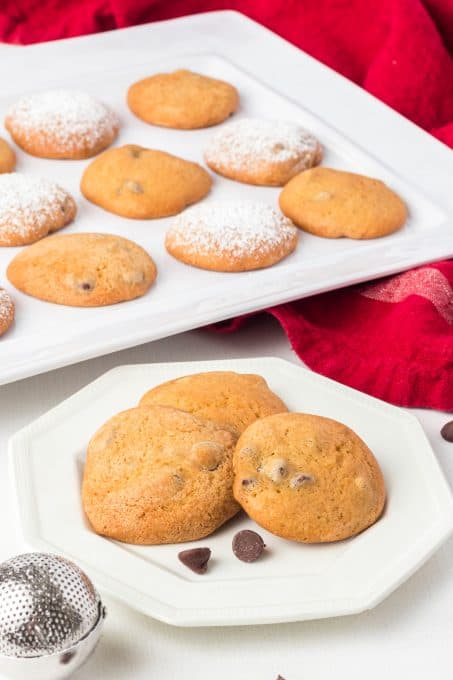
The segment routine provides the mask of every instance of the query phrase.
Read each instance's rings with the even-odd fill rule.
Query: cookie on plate
[[[341,540],[359,533],[374,523],[383,511],[386,493],[383,477],[377,461],[367,446],[350,428],[334,420],[318,416],[299,413],[283,413],[255,421],[240,437],[234,455],[234,496],[249,516],[270,532],[287,539],[307,543],[328,542]]]
[[[270,206],[249,201],[233,202],[209,203],[194,207],[186,211],[175,219],[167,232],[165,242],[167,251],[177,259],[187,264],[200,268],[222,272],[238,272],[268,267],[283,259],[296,249],[298,237],[297,230],[289,219]]]
[[[13,301],[11,297],[6,290],[0,288],[0,336],[4,334],[8,330],[12,324],[14,320],[15,312],[15,306]]]
[[[355,239],[369,239],[385,236],[401,228],[407,220],[408,212],[405,204],[400,197],[380,180],[357,174],[324,167],[320,167],[309,170],[294,177],[282,190],[279,201],[282,212],[303,230],[322,237],[331,238],[347,237]]]
[[[77,211],[75,202],[71,195],[57,184],[49,180],[19,173],[5,173],[0,175],[0,246],[17,246],[30,244],[65,226],[73,220]]]
[[[4,139],[0,138],[0,173],[8,173],[12,172],[15,168],[16,164],[16,156],[14,151]]]
[[[290,122],[248,118],[235,121],[223,127],[213,135],[205,152],[205,160],[208,166],[217,173],[234,180],[255,185],[282,186],[296,174],[321,162],[322,158],[322,147],[313,135],[298,124]]]
[[[98,153],[111,144],[116,137],[119,129],[119,122],[116,114],[100,101],[85,92],[57,89],[39,92],[22,97],[8,111],[5,120],[5,126],[18,146],[30,154],[39,157],[57,159],[85,159]]]
[[[38,242],[16,255],[9,265],[7,271],[8,280],[19,290],[33,297],[58,304],[84,307],[103,306],[134,299],[145,294],[156,278],[156,267],[150,256],[136,243],[115,235],[88,233],[72,234],[53,236]]]
[[[145,122],[160,126],[183,129],[192,129],[208,127],[220,123],[237,110],[239,102],[239,96],[237,90],[229,83],[186,70],[178,70],[170,73],[157,74],[134,83],[129,89],[127,97],[128,104],[132,112]]]
[[[89,443],[82,487],[83,506],[94,530],[101,535],[133,544],[162,544],[196,540],[208,535],[238,512],[239,508],[232,495],[232,455],[236,439],[232,433],[212,423],[176,409],[159,406],[143,406],[118,413],[100,428]]]
[[[142,219],[161,218],[179,213],[187,206],[201,200],[210,190],[212,182],[210,175],[199,165],[162,151],[148,149],[132,144],[105,151],[86,168],[81,181],[81,191],[87,199],[106,210],[124,217]]]
[[[238,373],[230,371],[215,371],[185,376],[159,385],[148,391],[140,400],[140,405],[162,405],[176,408],[210,421],[239,435],[253,422],[258,418],[288,410],[283,401],[271,391],[265,380],[259,375]]]

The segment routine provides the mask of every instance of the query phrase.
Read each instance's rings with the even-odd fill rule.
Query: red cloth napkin
[[[265,25],[357,83],[453,148],[453,0],[171,0],[3,0],[0,7],[0,39],[25,44],[100,31],[215,9],[237,9]],[[321,295],[266,310],[279,320],[297,354],[314,370],[395,404],[453,410],[453,262],[442,262],[369,284]],[[244,318],[223,324],[217,329],[223,332],[233,331],[244,322]]]

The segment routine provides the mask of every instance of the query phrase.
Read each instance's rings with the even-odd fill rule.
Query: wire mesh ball
[[[101,600],[90,580],[78,566],[66,559],[55,555],[40,553],[27,553],[13,558],[0,564],[0,654],[9,657],[34,657],[58,653],[69,648],[89,634],[98,621],[102,610]]]

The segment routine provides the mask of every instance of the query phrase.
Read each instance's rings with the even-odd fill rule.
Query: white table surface
[[[279,673],[287,680],[354,680],[408,677],[414,680],[430,677],[440,680],[452,678],[453,600],[453,540],[450,540],[422,569],[375,610],[356,616],[306,623],[234,628],[177,629],[152,620],[109,598],[105,598],[109,613],[103,637],[93,657],[74,676],[75,680],[200,680],[275,680]],[[0,513],[2,517],[0,547],[0,561],[25,550],[14,514],[14,503],[8,478],[7,441],[10,435],[110,368],[127,363],[213,359],[266,355],[273,355],[299,362],[277,322],[265,315],[233,335],[216,335],[203,331],[194,331],[8,385],[0,387]],[[453,482],[453,445],[443,441],[439,433],[440,426],[451,416],[437,412],[416,410],[448,478]]]

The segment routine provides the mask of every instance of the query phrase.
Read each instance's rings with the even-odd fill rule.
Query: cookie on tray
[[[298,173],[320,163],[322,159],[322,147],[313,135],[298,124],[290,122],[249,118],[235,121],[223,127],[213,135],[206,149],[204,157],[208,166],[217,173],[233,180],[256,185],[282,186]]]
[[[20,173],[5,173],[0,175],[0,246],[17,246],[30,244],[65,226],[73,220],[77,210],[75,202],[71,195],[56,183],[46,179]]]
[[[7,291],[0,287],[0,337],[9,329],[12,324],[14,320],[15,314],[15,306],[13,301],[11,297]]]
[[[246,201],[214,202],[194,207],[186,211],[175,219],[167,232],[165,242],[167,251],[177,259],[187,264],[204,269],[222,272],[240,272],[268,267],[282,260],[296,249],[298,238],[297,230],[292,222],[277,210],[265,204]]]
[[[16,157],[15,153],[8,143],[4,139],[0,138],[0,173],[11,173],[15,169],[16,163]]]
[[[150,256],[137,244],[124,238],[114,235],[91,233],[77,233],[64,235],[53,236],[38,242],[16,255],[9,265],[7,271],[8,280],[19,290],[33,297],[58,304],[82,307],[88,307],[109,305],[139,297],[146,293],[156,278],[156,267]]]
[[[83,507],[93,528],[99,534],[129,543],[140,544],[176,543],[200,539],[210,534],[239,511],[232,493],[232,456],[236,438],[232,433],[213,423],[176,409],[159,406],[142,406],[117,414],[101,427],[89,442],[82,488]]]
[[[149,149],[134,145],[126,145],[121,147],[110,149],[91,162],[84,172],[81,182],[81,191],[88,200],[110,212],[126,217],[140,219],[161,218],[179,213],[187,206],[201,200],[210,190],[212,182],[210,175],[199,165],[162,151]]]
[[[258,418],[289,410],[284,403],[269,387],[264,379],[260,375],[238,373],[231,371],[214,371],[184,376],[159,385],[148,391],[140,400],[140,405],[159,405],[177,408],[202,418],[212,421],[218,425],[239,435],[253,422]]]
[[[127,99],[129,107],[134,114],[145,122],[160,126],[183,129],[192,129],[208,127],[222,122],[237,110],[239,102],[239,96],[237,90],[229,83],[187,70],[182,69],[169,73],[156,74],[134,83],[129,89]]]
[[[405,224],[408,216],[406,205],[400,197],[380,180],[358,174],[322,167],[309,170],[294,177],[282,190],[279,201],[281,210],[301,229],[316,235],[327,238],[349,237],[355,239],[369,239],[381,237],[395,232]]]
[[[377,461],[365,443],[347,426],[329,418],[299,413],[283,413],[255,421],[240,437],[234,455],[234,495],[248,515],[261,526],[278,536],[295,541],[309,543],[338,541],[357,534],[376,522],[383,511],[386,493],[383,477]]]
[[[86,159],[98,153],[110,145],[116,137],[119,129],[119,121],[115,113],[103,103],[87,93],[71,90],[57,89],[35,93],[23,97],[10,107],[5,118],[5,126],[18,146],[30,154],[39,157],[55,159]]]

